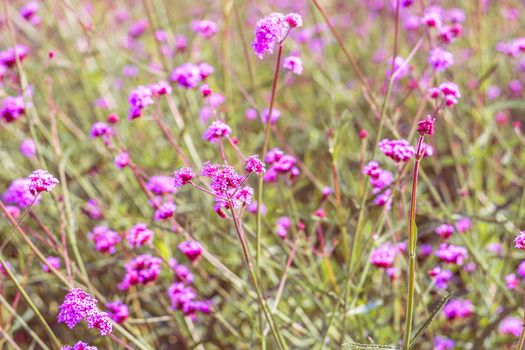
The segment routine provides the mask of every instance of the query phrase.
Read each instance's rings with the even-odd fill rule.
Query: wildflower
[[[491,253],[497,255],[502,255],[503,251],[503,247],[500,243],[494,242],[496,243],[492,243],[487,246],[487,250]]]
[[[434,99],[438,99],[439,98],[441,93],[440,89],[435,87],[431,87],[430,89],[429,87],[428,93],[430,97],[430,98]]]
[[[280,160],[280,159],[284,154],[284,152],[278,148],[276,147],[270,150],[269,150],[265,156],[265,162],[271,165],[272,164]]]
[[[516,275],[517,274],[512,273],[505,276],[505,282],[508,289],[514,289],[518,287],[520,282]]]
[[[164,203],[155,211],[154,218],[157,221],[165,220],[173,216],[176,209],[176,208],[175,204],[171,201],[169,201]]]
[[[6,208],[7,214],[8,214],[15,219],[17,219],[20,215],[21,214],[20,209],[19,207],[15,206],[8,205]],[[3,218],[8,216],[2,213]]]
[[[172,88],[168,83],[164,81],[160,81],[160,82],[150,85],[150,88],[154,96],[161,96],[165,95],[173,93],[172,92]]]
[[[222,138],[224,137],[228,137],[230,135],[232,131],[230,127],[225,123],[221,121],[215,121],[210,125],[206,131],[203,136],[205,140],[212,142],[216,142]]]
[[[281,117],[281,112],[278,110],[274,108],[272,111],[272,113],[270,119],[270,125],[275,125],[280,117]],[[269,111],[268,109],[264,109],[261,114],[261,120],[265,125],[268,123]]]
[[[473,313],[473,306],[471,301],[469,300],[453,299],[448,302],[445,306],[443,310],[445,317],[449,320],[459,319],[466,318],[470,317]]]
[[[189,168],[181,168],[175,172],[174,175],[174,184],[175,188],[179,188],[191,182],[191,181],[195,175],[193,171]]]
[[[12,47],[0,52],[0,64],[1,64],[7,67],[11,67],[16,65],[16,60],[22,61],[26,58],[29,53],[29,49],[23,45],[17,45],[14,47]]]
[[[395,79],[397,80],[402,79],[406,77],[410,74],[411,68],[407,63],[405,66],[405,59],[400,56],[395,56],[397,57],[392,57],[386,62],[389,68],[387,71],[386,76],[390,77],[395,74]],[[393,66],[393,71],[392,69]]]
[[[415,151],[414,147],[410,145],[407,141],[403,139],[399,140],[395,140],[383,139],[379,144],[380,150],[388,157],[392,159],[396,162],[402,162],[407,161],[415,155]]]
[[[359,138],[363,140],[368,136],[368,134],[367,130],[363,129],[361,129],[358,134]]]
[[[20,145],[20,151],[23,156],[30,158],[34,157],[36,154],[36,147],[35,142],[31,139],[25,139]]]
[[[451,339],[445,337],[439,336],[438,336],[434,338],[434,350],[452,350],[455,346],[455,342]]]
[[[303,66],[301,58],[297,56],[293,55],[292,55],[283,59],[283,68],[290,71],[295,74],[297,75],[301,75],[303,70]]]
[[[254,172],[258,174],[262,174],[266,171],[264,163],[260,161],[258,155],[253,155],[246,158],[245,163],[246,164],[245,169],[248,173]]]
[[[20,16],[27,20],[30,21],[36,16],[39,9],[39,3],[35,1],[32,1],[27,3],[19,9]]]
[[[170,76],[170,80],[177,83],[181,87],[189,89],[196,87],[200,83],[202,79],[200,70],[198,66],[191,63],[187,63],[175,68]]]
[[[116,156],[114,161],[115,165],[118,169],[122,169],[129,165],[130,163],[130,158],[128,153],[129,152],[123,151]]]
[[[145,223],[139,223],[130,228],[127,233],[127,239],[129,243],[132,248],[136,248],[141,247],[147,245],[151,245],[154,236],[154,232],[148,229]]]
[[[131,26],[128,30],[128,36],[135,39],[141,36],[146,30],[149,26],[149,21],[146,19],[140,19],[131,25]]]
[[[467,231],[471,228],[472,224],[470,219],[468,217],[464,217],[457,220],[455,225],[457,230],[459,233],[463,233]]]
[[[53,256],[48,256],[46,259],[47,263],[53,267],[55,269],[59,269],[61,261],[59,257]],[[43,271],[48,273],[52,272],[47,264],[42,264],[41,266]]]
[[[29,190],[34,196],[42,192],[51,192],[54,188],[59,182],[54,176],[50,174],[46,171],[41,169],[38,169],[28,176],[29,182],[30,180],[29,186]]]
[[[392,173],[388,171],[381,169],[381,170],[378,177],[376,178],[371,177],[370,182],[373,188],[373,193],[376,194],[380,192],[384,189],[392,184],[394,178]]]
[[[13,181],[4,193],[2,197],[3,201],[7,204],[12,204],[16,205],[20,208],[23,209],[30,206],[32,204],[37,205],[40,200],[37,196],[30,191],[30,187],[31,181],[27,178],[21,178]]]
[[[441,14],[435,7],[431,8],[425,12],[422,18],[422,22],[426,24],[428,27],[433,28],[439,28],[441,25]]]
[[[378,194],[375,198],[374,201],[374,205],[381,207],[385,207],[386,210],[389,211],[391,210],[392,197],[391,194],[392,194],[390,189],[388,189],[383,192]]]
[[[499,326],[498,330],[501,335],[510,335],[516,337],[520,337],[523,326],[523,320],[519,318],[508,316],[502,320]]]
[[[11,96],[7,96],[2,100],[2,104],[0,108],[0,118],[2,118],[8,123],[12,122],[20,118],[25,112],[25,105],[24,100],[22,96],[17,96],[15,97]]]
[[[202,253],[202,247],[199,242],[193,241],[186,241],[181,243],[178,247],[181,252],[186,255],[187,258],[192,262],[193,262],[197,261]]]
[[[59,307],[59,313],[57,317],[58,323],[65,323],[72,330],[79,322],[83,320],[87,321],[88,328],[97,328],[101,335],[106,335],[112,332],[112,326],[107,313],[100,311],[97,306],[98,301],[86,292],[79,288],[74,288],[68,292],[63,302]]]
[[[109,137],[112,133],[112,129],[105,123],[101,122],[97,122],[92,126],[90,134],[90,138],[104,137],[105,138]]]
[[[186,265],[178,264],[171,268],[174,270],[175,278],[178,282],[182,282],[188,284],[192,284],[194,278],[188,267]]]
[[[519,235],[515,238],[514,242],[515,244],[515,248],[523,250],[525,250],[525,231],[521,231]]]
[[[363,169],[362,173],[365,174],[373,179],[378,179],[380,175],[382,170],[379,166],[379,164],[375,161],[370,161]]]
[[[95,199],[89,199],[81,210],[89,217],[94,220],[100,220],[103,216],[102,210],[101,209],[98,203]]]
[[[86,343],[80,341],[78,342],[72,346],[64,346],[60,349],[63,350],[98,350],[98,348],[94,346],[91,346]]]
[[[163,195],[175,193],[176,189],[174,185],[171,177],[162,175],[156,175],[158,176],[153,176],[148,179],[146,186],[153,194],[158,195]]]
[[[279,218],[276,222],[276,233],[280,238],[284,239],[288,233],[289,230],[291,226],[291,221],[289,217],[285,216]]]
[[[250,213],[255,214],[257,213],[258,207],[258,202],[256,201],[252,201],[246,208]],[[262,216],[266,215],[267,211],[267,209],[265,205],[263,204],[261,204],[260,213]]]
[[[299,14],[295,13],[290,13],[285,16],[285,20],[291,28],[301,27],[303,23],[302,17]]]
[[[438,47],[431,51],[429,56],[428,61],[435,71],[440,72],[445,70],[454,64],[453,55],[449,52]]]
[[[109,229],[108,227],[104,226],[95,226],[92,231],[88,233],[87,238],[94,242],[96,250],[103,253],[114,254],[116,250],[115,247],[121,240],[121,239],[118,233]]]
[[[433,250],[432,246],[429,244],[422,244],[420,248],[420,256],[425,257],[427,257],[431,255]]]
[[[451,245],[444,243],[439,246],[439,247],[435,254],[439,258],[444,262],[453,264],[462,265],[468,256],[467,250],[464,247]]]
[[[245,118],[249,120],[253,120],[257,119],[258,113],[256,109],[252,108],[247,108],[245,112]]]
[[[447,224],[441,224],[443,225],[439,225],[435,230],[435,233],[440,237],[443,239],[447,239],[448,238],[453,234],[455,230],[453,225]]]
[[[209,84],[203,84],[199,89],[203,97],[206,97],[204,98],[211,96],[213,92],[211,88],[207,85]]]
[[[218,29],[218,28],[215,22],[208,20],[199,20],[197,21],[193,21],[191,24],[191,29],[202,37],[206,39],[208,39],[212,37],[217,33]]]
[[[521,262],[517,270],[517,273],[523,278],[521,279],[525,279],[525,260]]]
[[[212,74],[214,73],[214,67],[209,64],[205,62],[202,62],[197,65],[201,79],[204,80]]]
[[[269,53],[269,54],[273,53],[274,44],[279,44],[285,37],[290,27],[284,15],[280,13],[273,13],[259,20],[256,25],[255,32],[255,38],[252,43],[252,47],[256,55],[261,59],[263,58],[264,54]]]
[[[446,96],[451,96],[457,98],[458,100],[461,96],[458,85],[452,82],[444,82],[439,85],[439,88],[442,93]]]
[[[117,301],[111,302],[106,304],[106,308],[108,309],[111,319],[113,319],[116,323],[121,324],[128,318],[129,314],[128,306],[121,301],[119,300],[115,300]]]
[[[138,118],[142,116],[142,110],[146,107],[154,103],[153,98],[152,99],[153,94],[152,90],[148,87],[144,86],[138,86],[136,89],[132,90],[129,96],[128,101],[129,105],[130,105],[129,109],[128,118],[130,120]]]
[[[447,270],[443,270],[439,269],[439,272],[438,272],[433,276],[435,284],[438,289],[446,289],[448,286],[448,282],[452,279],[453,275],[452,271]]]
[[[273,169],[279,173],[284,173],[290,171],[295,165],[297,161],[296,158],[290,155],[283,155],[278,161],[273,164]]]
[[[372,251],[370,259],[372,264],[378,267],[384,268],[388,268],[392,266],[394,262],[397,252],[396,247],[391,245],[390,243],[385,243]]]
[[[434,124],[435,120],[436,119],[432,118],[429,114],[425,119],[418,122],[418,131],[421,136],[428,135],[433,135],[434,133]]]
[[[138,256],[125,264],[126,275],[118,286],[119,289],[124,291],[128,290],[131,285],[142,284],[144,285],[157,279],[160,272],[162,260],[153,256],[144,254]]]
[[[109,114],[106,120],[109,124],[117,124],[119,122],[119,118],[117,114],[113,113],[112,113],[110,114]]]

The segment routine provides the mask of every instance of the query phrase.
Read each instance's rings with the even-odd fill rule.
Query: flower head
[[[435,254],[439,258],[446,263],[461,265],[463,265],[464,261],[468,256],[468,252],[464,247],[446,244],[447,243],[442,243],[439,247]]]
[[[501,322],[498,329],[499,333],[503,335],[510,335],[515,337],[519,337],[521,333],[523,326],[523,320],[519,318],[509,316],[504,319]]]
[[[96,122],[92,127],[90,134],[90,138],[107,137],[111,136],[112,132],[112,128],[105,123],[101,122]]]
[[[181,252],[186,255],[188,259],[192,262],[193,262],[199,259],[199,258],[202,253],[202,247],[199,242],[193,241],[186,241],[181,243],[178,247]]]
[[[519,235],[515,238],[514,242],[515,244],[515,248],[523,250],[525,250],[525,231],[521,231]]]
[[[149,255],[144,254],[136,257],[127,263],[125,265],[126,274],[121,282],[118,286],[119,289],[124,291],[128,290],[130,286],[138,284],[143,284],[143,285],[156,280],[160,272],[162,260],[159,258]]]
[[[170,81],[178,83],[177,84],[181,87],[188,89],[194,88],[201,82],[203,78],[201,76],[201,71],[197,65],[190,63],[184,63],[184,64],[174,69],[170,77]]]
[[[48,256],[46,259],[47,263],[53,267],[54,269],[58,269],[60,268],[61,260],[59,257],[53,256]],[[47,264],[42,264],[41,266],[43,271],[48,273],[52,272],[51,271]]]
[[[226,137],[230,135],[232,131],[230,127],[225,123],[221,121],[214,121],[209,127],[203,135],[204,139],[213,143],[219,141],[221,138]]]
[[[433,135],[434,133],[434,126],[435,120],[432,116],[428,115],[425,119],[418,122],[418,131],[421,136],[428,135]]]
[[[20,151],[23,156],[30,158],[34,157],[36,154],[36,147],[35,142],[31,139],[25,139],[20,145]]]
[[[160,221],[165,220],[173,216],[175,212],[176,208],[176,205],[171,201],[167,201],[169,202],[162,203],[159,208],[155,211],[154,218],[156,221]]]
[[[38,197],[29,190],[31,182],[28,178],[21,178],[13,181],[4,193],[2,197],[3,201],[7,204],[13,204],[17,206],[22,209],[26,208],[32,204],[37,205],[40,200],[40,197]]]
[[[40,169],[35,171],[27,177],[30,181],[29,186],[29,190],[34,196],[42,192],[51,192],[54,188],[59,182],[54,176],[50,174],[44,170]]]
[[[273,53],[274,46],[282,41],[290,28],[290,25],[286,17],[280,13],[271,13],[271,14],[259,20],[256,25],[255,32],[255,38],[252,43],[252,47],[256,55],[261,59],[263,58],[264,54],[269,53],[269,54]],[[295,19],[291,17],[288,20],[292,21]]]
[[[388,268],[392,266],[398,251],[397,248],[389,243],[387,243],[380,246],[372,251],[370,259],[372,264],[379,267],[384,268]]]
[[[9,96],[2,99],[2,104],[0,108],[0,118],[2,118],[8,123],[12,122],[20,118],[25,112],[25,105],[24,101],[23,96],[17,96],[15,97]]]
[[[129,243],[132,248],[136,248],[141,247],[147,245],[151,245],[154,236],[154,232],[148,229],[145,223],[139,223],[130,228],[127,233],[127,239]]]
[[[245,164],[245,170],[250,173],[254,172],[258,174],[262,174],[266,171],[264,163],[259,159],[258,155],[253,155],[246,158]]]
[[[300,75],[302,74],[303,70],[303,64],[301,58],[297,56],[293,55],[286,57],[283,60],[283,68],[295,74]]]
[[[117,301],[111,302],[106,304],[106,308],[107,308],[110,316],[116,323],[120,324],[122,323],[128,318],[129,314],[128,306],[121,301],[119,300],[115,300]]]
[[[146,107],[155,103],[152,97],[153,93],[150,87],[143,86],[139,86],[131,92],[129,97],[128,102],[130,106],[129,108],[128,119],[130,120],[138,118],[142,116],[142,110]]]
[[[445,317],[449,320],[459,319],[466,318],[470,317],[473,313],[473,306],[471,301],[469,300],[453,299],[448,302],[445,306],[443,310]]]
[[[71,346],[64,346],[60,349],[63,350],[98,350],[98,348],[94,346],[91,346],[84,342],[80,341],[75,344]]]
[[[415,155],[415,151],[414,147],[409,144],[407,140],[402,139],[396,140],[383,139],[379,144],[380,150],[388,157],[392,159],[396,162],[404,162],[409,160]]]
[[[195,175],[191,168],[182,168],[178,170],[174,173],[174,187],[179,188],[191,182],[191,181]]]
[[[441,224],[435,229],[435,233],[440,237],[443,239],[447,239],[448,238],[454,233],[455,229],[453,225],[449,224]]]
[[[434,350],[451,350],[455,347],[455,342],[451,339],[445,337],[439,336],[438,336],[434,338]]]
[[[92,231],[88,233],[87,238],[94,242],[96,250],[103,253],[114,254],[116,250],[115,247],[121,240],[121,239],[118,233],[109,229],[108,227],[104,226],[95,226]]]
[[[429,56],[428,61],[433,68],[437,72],[441,72],[445,70],[454,64],[453,55],[449,52],[438,47],[431,51]]]
[[[215,22],[208,20],[196,20],[198,21],[193,21],[191,24],[191,29],[202,37],[206,39],[208,39],[212,37],[217,33],[218,29],[217,25]]]

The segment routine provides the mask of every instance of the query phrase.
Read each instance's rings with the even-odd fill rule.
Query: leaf
[[[396,346],[384,345],[370,344],[350,343],[343,343],[343,348],[346,349],[370,350],[371,349],[379,350],[388,349],[399,350],[400,348]]]
[[[409,349],[412,349],[417,341],[424,333],[428,328],[433,321],[441,311],[446,304],[451,298],[453,294],[454,293],[449,293],[447,296],[442,299],[441,300],[435,307],[432,311],[430,315],[417,331],[412,338],[409,345]]]

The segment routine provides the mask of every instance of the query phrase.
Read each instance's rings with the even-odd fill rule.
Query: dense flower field
[[[424,349],[524,349],[525,241],[524,119],[525,105],[525,2],[521,0],[271,0],[265,1],[207,0],[0,0],[0,349],[80,350],[85,349]]]

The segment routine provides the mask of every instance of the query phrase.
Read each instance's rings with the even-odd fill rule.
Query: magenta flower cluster
[[[98,350],[98,348],[94,346],[91,346],[84,342],[80,341],[75,344],[71,346],[65,346],[60,349],[63,350]]]
[[[96,250],[103,253],[114,254],[116,251],[115,246],[122,240],[119,234],[105,226],[95,226],[92,231],[88,233],[87,238],[94,242]]]
[[[144,285],[157,279],[160,273],[162,260],[161,259],[147,254],[143,254],[136,257],[125,264],[126,275],[118,286],[119,290],[127,291],[132,285],[142,284]]]
[[[269,165],[269,169],[267,170],[263,178],[265,182],[278,182],[279,176],[288,174],[292,179],[298,176],[300,172],[299,168],[296,166],[297,160],[294,156],[286,154],[279,148],[274,148],[269,150],[265,156],[265,162]]]
[[[148,229],[146,224],[142,223],[138,223],[130,228],[127,233],[127,238],[128,242],[132,248],[138,248],[147,245],[151,245],[153,241],[154,233],[152,230]]]
[[[379,147],[382,153],[396,162],[404,162],[410,160],[415,155],[415,151],[414,147],[410,145],[408,141],[403,139],[395,140],[384,139],[379,143]]]
[[[274,46],[281,43],[285,38],[291,28],[300,27],[302,24],[302,18],[300,15],[293,13],[286,15],[279,13],[271,13],[271,14],[259,20],[256,25],[255,32],[255,38],[252,44],[255,55],[262,59],[264,55],[273,53]]]

